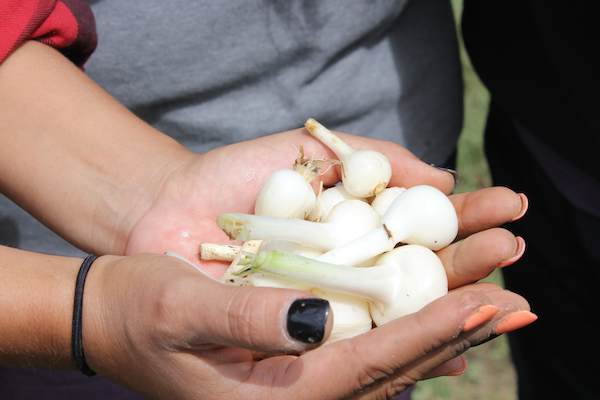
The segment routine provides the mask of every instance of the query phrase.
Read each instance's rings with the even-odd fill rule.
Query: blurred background
[[[516,376],[509,352],[507,337],[501,337],[469,350],[464,354],[468,361],[468,369],[464,375],[457,377],[444,377],[418,383],[413,393],[413,400],[459,399],[464,400],[516,400]],[[487,114],[489,94],[473,70],[460,37],[460,18],[462,10],[462,0],[451,0],[454,8],[461,49],[465,95],[465,116],[463,130],[459,141],[457,167],[460,177],[460,184],[456,192],[469,192],[492,185],[483,149],[483,131]],[[497,271],[488,280],[503,285],[501,274]]]

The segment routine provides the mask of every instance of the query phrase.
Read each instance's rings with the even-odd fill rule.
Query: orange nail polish
[[[517,194],[521,199],[522,204],[519,213],[508,222],[511,222],[516,221],[524,216],[528,209],[528,205],[529,203],[528,199],[526,195],[522,193]]]
[[[499,307],[492,305],[484,305],[478,309],[475,313],[468,317],[463,327],[463,332],[467,332],[479,326],[484,323],[490,321],[499,311]]]
[[[523,255],[525,251],[526,247],[526,243],[524,239],[520,236],[515,238],[517,243],[517,248],[515,254],[510,258],[502,262],[497,265],[497,268],[502,268],[510,265],[514,263],[520,259]]]
[[[530,324],[539,318],[533,313],[529,311],[522,310],[510,314],[497,324],[495,330],[495,334],[501,334],[513,331],[521,328]]]

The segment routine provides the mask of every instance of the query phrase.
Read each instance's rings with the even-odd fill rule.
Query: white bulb
[[[392,237],[395,243],[418,244],[433,250],[438,250],[450,244],[456,237],[458,230],[458,218],[454,206],[445,194],[432,186],[420,185],[408,189],[394,200],[382,218],[382,222]]]
[[[280,169],[270,176],[261,190],[257,198],[255,206],[255,215],[261,215],[305,219],[313,212],[316,206],[316,196],[313,188],[298,172],[288,169]]]
[[[400,187],[388,187],[381,192],[375,197],[371,203],[371,206],[380,217],[383,217],[387,211],[387,210],[393,201],[406,190],[406,188]]]
[[[391,302],[384,307],[377,307],[374,303],[370,304],[371,316],[376,325],[380,326],[390,321],[415,312],[434,300],[448,293],[448,284],[446,272],[442,262],[434,252],[422,246],[415,245],[402,246],[382,255],[376,262],[374,266],[388,266],[396,268],[397,272],[394,296],[396,300]]]
[[[320,197],[318,200],[320,210],[320,214],[322,219],[326,219],[331,211],[335,206],[343,201],[348,200],[356,200],[367,201],[363,198],[357,197],[351,194],[345,189],[343,185],[337,185],[323,191],[320,195]]]

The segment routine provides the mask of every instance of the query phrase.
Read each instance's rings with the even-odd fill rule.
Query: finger
[[[366,395],[379,394],[383,393],[394,394],[415,382],[437,376],[453,376],[463,374],[467,367],[466,362],[462,362],[460,355],[469,348],[491,340],[500,334],[525,327],[536,320],[537,316],[529,311],[529,306],[523,298],[512,293],[501,289],[490,290],[495,285],[480,284],[469,287],[477,292],[478,286],[485,286],[485,293],[493,304],[484,305],[479,307],[467,317],[461,328],[461,333],[427,352],[424,356],[401,369],[388,378],[384,379],[380,385],[375,385]],[[462,291],[467,295],[472,295],[474,291]]]
[[[459,356],[448,361],[436,368],[432,371],[424,376],[423,379],[430,379],[438,377],[447,376],[458,376],[463,374],[467,371],[468,364],[467,360],[463,356]]]
[[[328,338],[333,322],[328,303],[306,292],[293,290],[229,286],[214,280],[188,263],[176,257],[153,254],[139,254],[126,257],[107,256],[100,258],[88,274],[85,293],[83,334],[87,362],[93,370],[106,377],[145,394],[163,392],[165,398],[172,398],[175,393],[193,392],[195,385],[211,386],[212,390],[231,390],[226,381],[231,380],[235,388],[252,385],[238,385],[249,374],[253,367],[252,354],[248,349],[272,353],[300,353],[316,347]],[[295,359],[291,355],[274,358]]]
[[[392,142],[380,141],[354,136],[340,134],[341,138],[357,149],[370,149],[378,151],[387,156],[392,166],[393,173],[389,186],[410,187],[418,185],[428,185],[436,187],[445,193],[450,194],[455,187],[455,175],[446,170],[437,168],[422,161],[405,148]]]
[[[512,292],[505,290],[499,286],[490,282],[481,282],[463,286],[453,290],[452,293],[469,292],[475,291],[484,294],[492,299],[494,304],[498,305],[499,310],[489,322],[482,322],[485,318],[477,314],[470,318],[470,322],[463,326],[463,331],[469,331],[475,328],[482,329],[487,326],[492,329],[493,334],[488,339],[473,345],[478,345],[499,335],[505,333],[521,328],[530,324],[537,320],[538,316],[530,311],[530,307],[526,299]],[[468,324],[469,328],[465,328]],[[481,308],[479,312],[481,315]]]
[[[476,291],[485,294],[493,292],[501,291],[505,290],[502,287],[492,282],[478,282],[469,284],[450,290],[451,293],[458,292],[463,292]],[[511,293],[510,291],[506,293]]]
[[[124,321],[129,330],[136,330],[136,339],[141,343],[165,343],[164,352],[204,349],[207,343],[241,348],[270,353],[300,353],[318,346],[328,338],[333,324],[333,316],[328,303],[307,292],[295,290],[253,287],[242,287],[227,285],[212,279],[185,261],[170,256],[151,254],[142,254],[115,259],[112,263],[99,264],[89,274],[90,282],[86,286],[88,305],[94,299],[101,304],[96,310],[111,312],[110,319]],[[110,335],[116,337],[124,335],[119,331]],[[136,287],[132,288],[127,282],[136,282]]]
[[[175,294],[183,290],[194,291],[192,295],[183,298],[199,299],[186,305],[181,304],[174,313],[178,324],[186,324],[183,330],[189,339],[184,345],[192,347],[197,344],[211,343],[276,354],[287,353],[300,353],[314,348],[325,342],[331,331],[333,323],[333,314],[330,310],[328,302],[309,293],[297,290],[254,287],[237,287],[210,280],[202,276],[195,284],[196,288],[190,288],[186,285],[182,288],[176,287],[168,289]],[[197,292],[200,286],[203,293]]]
[[[457,239],[461,239],[473,233],[481,231],[489,228],[496,227],[520,218],[526,213],[528,206],[528,198],[523,194],[518,194],[507,188],[503,187],[491,187],[468,193],[449,196],[459,216],[459,231]]]
[[[305,397],[315,396],[312,385],[319,387],[319,397],[334,398],[349,396],[358,393],[389,395],[400,392],[449,360],[458,356],[470,346],[485,340],[495,333],[493,321],[500,312],[509,313],[508,309],[524,310],[530,307],[523,298],[513,293],[505,291],[484,293],[474,290],[453,292],[431,303],[419,312],[396,320],[357,337],[323,346],[300,357],[302,364],[296,363],[288,368],[289,374],[294,374],[294,368],[304,368],[304,375],[298,389]],[[488,312],[486,318],[478,318],[477,324],[467,324],[473,316],[478,316],[481,308],[495,304],[492,314]],[[328,385],[323,382],[322,376],[328,376]],[[464,326],[469,326],[469,331],[465,332]]]
[[[456,183],[454,174],[445,169],[437,168],[421,161],[407,149],[395,143],[391,142],[362,137],[338,132],[333,132],[349,145],[357,150],[369,149],[377,151],[385,155],[389,160],[392,167],[392,176],[389,186],[410,187],[423,184],[433,186],[448,194],[454,190]],[[333,185],[341,180],[341,169],[338,167],[331,169],[321,177],[326,185]],[[333,153],[328,152],[326,157],[331,158],[337,157]],[[308,131],[304,129],[303,134],[310,135]],[[311,154],[309,149],[305,149],[307,154]]]
[[[492,328],[493,334],[490,338],[521,328],[530,324],[537,320],[538,316],[530,311],[530,307],[526,299],[509,291],[503,289],[497,285],[489,282],[481,282],[472,284],[453,290],[452,293],[476,291],[486,295],[492,299],[494,303],[498,305],[499,310],[489,322],[478,324],[471,324],[472,328],[468,329],[471,330],[475,328],[481,329],[486,326]],[[480,321],[482,318],[471,318]],[[467,330],[463,326],[463,330]]]
[[[506,229],[498,228],[493,228],[472,235],[461,241],[450,245],[440,250],[436,253],[443,263],[447,273],[449,289],[454,288],[486,278],[497,268],[505,267],[519,260],[524,253],[526,246],[524,239],[520,237],[516,237]]]

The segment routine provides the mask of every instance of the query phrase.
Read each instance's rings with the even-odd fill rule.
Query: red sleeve
[[[57,49],[74,63],[81,68],[95,49],[97,42],[95,24],[92,12],[86,0],[0,0],[0,63],[7,57],[23,42],[27,40],[37,40]]]

